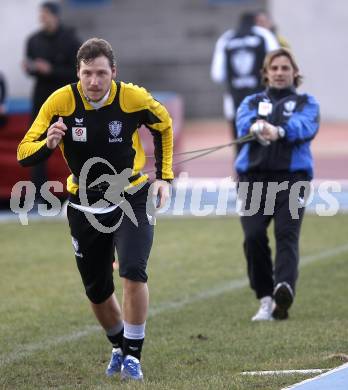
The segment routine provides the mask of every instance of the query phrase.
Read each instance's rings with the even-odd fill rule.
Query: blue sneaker
[[[121,349],[119,348],[113,348],[111,358],[108,366],[105,372],[107,376],[111,376],[121,371],[121,367],[123,362],[123,354]]]
[[[130,355],[127,355],[124,359],[122,364],[121,371],[121,380],[129,380],[127,379],[138,381],[143,381],[143,374],[141,368],[140,361],[136,358]]]

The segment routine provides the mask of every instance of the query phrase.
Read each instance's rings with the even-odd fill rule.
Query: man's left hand
[[[153,184],[152,185],[152,193],[155,199],[157,199],[156,208],[157,209],[159,209],[163,207],[169,198],[170,196],[170,183],[166,181],[162,180],[155,180]]]
[[[35,68],[36,72],[37,72],[44,75],[48,75],[52,72],[52,68],[51,64],[47,61],[41,58],[39,58],[34,61],[35,65]]]

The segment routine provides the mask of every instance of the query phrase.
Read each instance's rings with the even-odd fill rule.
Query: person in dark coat
[[[0,73],[0,128],[4,126],[5,125],[7,120],[5,103],[7,92],[6,84],[4,76]]]
[[[52,92],[65,85],[77,81],[76,68],[76,54],[81,43],[73,29],[63,25],[60,18],[61,11],[59,3],[51,1],[47,1],[40,4],[39,17],[41,25],[41,29],[30,36],[26,43],[26,57],[23,63],[24,69],[28,75],[34,78],[34,85],[32,93],[32,99],[31,124],[37,115],[42,105],[51,94]],[[45,164],[43,163],[32,169],[32,180],[36,187],[36,193],[40,193],[40,188],[47,179],[47,172]]]

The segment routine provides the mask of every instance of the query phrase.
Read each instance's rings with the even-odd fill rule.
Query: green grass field
[[[302,262],[296,300],[287,322],[251,323],[250,319],[259,305],[247,284],[244,258],[242,252],[242,234],[238,219],[232,217],[199,219],[162,219],[158,221],[156,238],[148,270],[151,296],[151,310],[147,325],[147,336],[143,353],[144,384],[123,384],[121,388],[174,389],[278,389],[309,377],[301,375],[265,377],[246,377],[241,375],[242,371],[330,368],[342,363],[334,354],[348,354],[348,316],[347,301],[348,249],[347,236],[348,214],[332,217],[305,216],[301,243]],[[32,222],[27,226],[21,226],[17,223],[1,224],[0,331],[0,389],[112,389],[120,386],[119,378],[108,378],[103,374],[110,355],[110,347],[90,311],[75,264],[66,222]]]

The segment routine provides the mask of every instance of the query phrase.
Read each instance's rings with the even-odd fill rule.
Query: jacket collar
[[[294,86],[291,87],[282,89],[280,89],[269,87],[266,90],[267,95],[271,98],[278,99],[276,100],[281,99],[290,95],[292,95],[296,93],[296,90]]]

